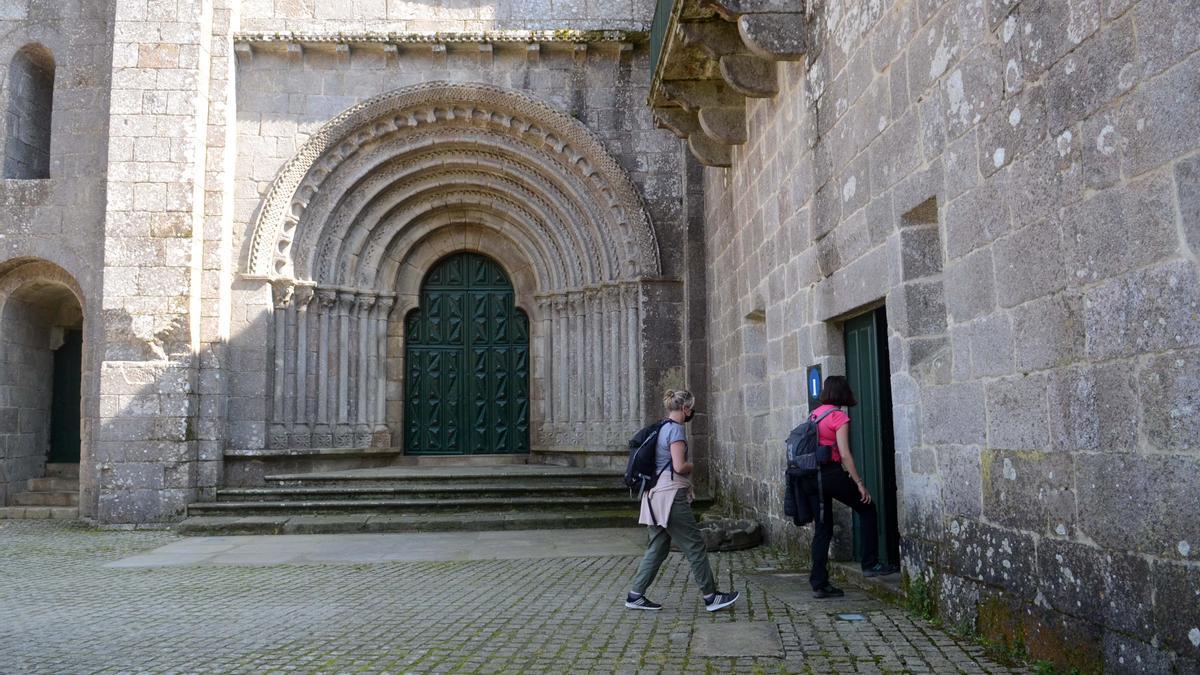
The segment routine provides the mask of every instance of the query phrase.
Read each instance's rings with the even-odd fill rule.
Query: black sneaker
[[[643,595],[634,597],[631,593],[625,601],[625,607],[631,609],[655,611],[662,609],[662,605],[651,601]]]
[[[886,565],[882,563],[878,563],[871,567],[864,569],[862,573],[864,577],[871,577],[884,576],[897,573],[900,571],[898,567],[894,565]]]
[[[706,610],[712,612],[716,611],[733,604],[740,598],[740,592],[725,593],[718,591],[711,598],[705,600]]]
[[[813,597],[819,599],[840,597],[844,597],[844,591],[828,583],[819,588],[813,590]]]

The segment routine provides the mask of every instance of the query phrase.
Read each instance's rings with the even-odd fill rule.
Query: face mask
[[[690,410],[684,417],[684,423],[689,423],[693,418],[696,414],[694,410]]]

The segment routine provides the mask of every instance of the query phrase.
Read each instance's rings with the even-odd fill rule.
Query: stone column
[[[316,399],[317,407],[316,416],[317,420],[312,443],[313,447],[331,447],[333,444],[331,411],[336,407],[336,389],[330,381],[330,353],[331,345],[330,324],[338,293],[332,289],[320,289],[316,291],[319,325]]]
[[[276,448],[286,447],[288,442],[288,411],[286,405],[287,337],[287,319],[289,308],[292,302],[295,285],[291,279],[276,279],[271,282],[273,298],[274,359],[272,393],[272,421],[268,441],[269,447]]]
[[[640,289],[636,282],[624,286],[623,293],[625,320],[627,333],[626,354],[627,363],[626,367],[630,378],[626,391],[628,396],[626,413],[630,422],[638,422],[642,419],[641,400],[641,387],[642,377],[640,369],[640,316],[639,307]]]
[[[584,406],[580,404],[584,394],[583,386],[585,357],[584,345],[583,308],[583,297],[581,292],[572,292],[568,294],[570,346],[569,357],[571,362],[570,369],[570,384],[566,408],[569,412],[569,420],[577,430],[582,430],[583,419],[580,412]]]
[[[372,434],[370,400],[372,388],[368,384],[374,380],[374,363],[372,343],[372,337],[375,332],[371,315],[371,310],[376,301],[376,295],[363,293],[359,295],[355,306],[358,340],[355,373],[357,395],[355,411],[355,446],[366,447],[370,445]]]
[[[334,446],[339,447],[350,447],[353,442],[353,429],[351,425],[349,400],[350,368],[350,357],[352,349],[350,342],[350,331],[351,315],[356,295],[351,289],[339,289],[337,307],[338,334],[337,347],[337,393],[336,424],[334,434]]]
[[[604,306],[603,331],[602,332],[605,346],[603,408],[606,427],[612,430],[621,416],[618,402],[620,359],[618,310],[619,306],[619,286],[606,286],[603,294]]]
[[[391,310],[395,303],[395,297],[390,295],[381,295],[377,300],[375,312],[375,344],[377,368],[374,386],[376,387],[375,402],[375,421],[373,445],[384,447],[391,445],[390,434],[386,421],[387,407],[387,384],[388,362],[387,356],[388,324]]]
[[[558,295],[553,298],[552,320],[553,324],[553,336],[552,341],[554,346],[553,361],[553,383],[550,388],[550,397],[553,401],[553,420],[557,425],[567,421],[566,410],[566,405],[569,382],[568,350],[569,352],[567,305],[565,296]]]
[[[314,296],[314,285],[310,283],[296,285],[293,304],[296,316],[296,339],[294,416],[291,435],[291,443],[293,447],[311,447],[312,419],[308,408],[309,398],[308,394],[309,388],[309,305]]]

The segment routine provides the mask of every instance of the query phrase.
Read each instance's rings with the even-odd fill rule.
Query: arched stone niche
[[[387,93],[352,108],[324,125],[283,169],[264,200],[244,263],[244,277],[268,281],[274,289],[272,406],[268,442],[272,447],[357,447],[399,443],[403,411],[403,316],[417,304],[421,280],[436,261],[457,251],[477,251],[496,259],[511,277],[519,306],[530,319],[533,448],[612,448],[642,419],[643,285],[660,277],[659,247],[637,192],[627,176],[584,125],[525,94],[488,85],[433,82]]]
[[[0,458],[0,507],[13,492],[24,490],[24,480],[43,476],[50,443],[54,372],[54,351],[63,344],[64,330],[83,330],[85,304],[83,290],[70,274],[53,263],[36,259],[22,259],[0,263],[0,385],[7,393],[0,401],[0,440],[8,449]],[[81,423],[80,458],[82,487],[90,493],[96,488],[91,474],[90,425]],[[89,393],[90,349],[84,347],[81,368],[81,397]],[[81,421],[85,407],[80,400]]]

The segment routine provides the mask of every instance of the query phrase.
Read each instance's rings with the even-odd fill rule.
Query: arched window
[[[16,53],[10,64],[8,80],[9,97],[6,122],[7,136],[5,147],[4,177],[14,179],[40,179],[49,177],[51,128],[55,66],[51,53],[42,45],[32,44],[24,47]]]

